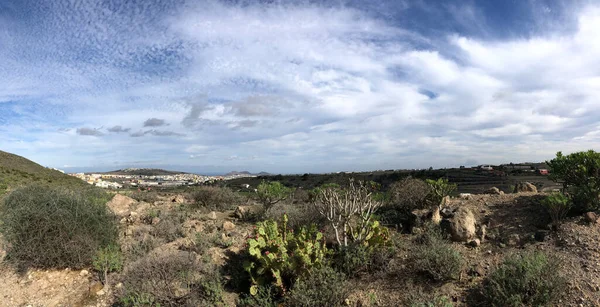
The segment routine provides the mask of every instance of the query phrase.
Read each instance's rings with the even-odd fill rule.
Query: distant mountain
[[[103,173],[103,174],[122,175],[145,176],[157,176],[168,175],[185,174],[185,172],[175,171],[170,171],[161,169],[141,168],[129,168],[125,169],[117,170]]]
[[[242,175],[251,176],[266,176],[270,175],[270,174],[266,172],[262,172],[254,174],[247,171],[233,171],[226,174],[224,175],[227,176],[233,176],[238,175],[238,176]]]
[[[34,183],[39,183],[53,185],[57,185],[69,187],[88,186],[88,184],[81,180],[56,170],[44,167],[23,157],[2,151],[0,151],[0,195],[19,186]]]

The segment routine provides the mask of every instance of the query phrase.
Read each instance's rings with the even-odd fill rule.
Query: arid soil
[[[519,193],[499,195],[473,195],[467,199],[453,198],[446,205],[452,208],[464,207],[469,209],[475,214],[478,224],[487,226],[486,236],[479,247],[471,247],[464,243],[452,243],[468,263],[459,280],[442,284],[422,283],[427,291],[432,291],[449,297],[455,306],[473,305],[476,300],[478,287],[487,274],[507,255],[523,250],[544,250],[559,257],[562,261],[559,270],[569,277],[570,282],[558,306],[600,306],[600,224],[585,222],[582,216],[569,217],[557,231],[552,231],[548,225],[550,220],[538,202],[542,194],[534,193]],[[0,306],[110,306],[114,300],[113,292],[120,287],[119,274],[112,274],[110,286],[103,288],[96,273],[91,267],[80,270],[67,269],[50,271],[34,270],[19,272],[3,261],[0,268]],[[227,244],[218,244],[207,251],[214,264],[224,265],[228,258],[240,251],[253,225],[241,221],[235,217],[234,212],[186,212],[182,225],[183,237],[153,247],[151,253],[168,253],[172,251],[191,249],[195,243],[196,232],[221,238]],[[351,281],[352,293],[347,302],[350,306],[398,306],[406,292],[419,278],[409,271],[407,261],[413,248],[414,234],[398,234],[399,250],[389,269],[377,274],[366,274]],[[152,216],[159,209],[162,216],[186,206],[187,200],[180,196],[164,197],[152,204],[140,202],[119,195],[108,205],[121,219],[120,227],[122,248],[125,249],[153,233],[153,229],[165,221]],[[225,293],[226,306],[234,306],[237,294]],[[0,256],[4,259],[5,253],[0,250]]]

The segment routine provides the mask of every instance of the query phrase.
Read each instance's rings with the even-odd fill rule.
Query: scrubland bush
[[[280,224],[272,220],[258,223],[252,237],[247,242],[250,259],[243,264],[245,270],[250,276],[252,284],[250,291],[252,295],[256,294],[259,286],[272,284],[279,289],[280,293],[284,293],[290,286],[292,281],[304,275],[314,267],[318,267],[322,265],[328,252],[322,233],[318,232],[315,226],[303,227],[296,233],[287,227],[287,218],[285,214]]]
[[[352,244],[346,247],[338,247],[333,254],[332,265],[335,269],[350,277],[355,277],[363,273],[377,273],[389,270],[389,264],[396,254],[398,245],[398,240],[386,240],[386,242],[367,244]]]
[[[236,306],[241,307],[253,307],[257,306],[266,307],[276,307],[280,306],[280,302],[282,299],[278,296],[280,295],[279,290],[275,287],[271,285],[266,285],[262,286],[258,286],[254,295],[243,293],[240,297],[236,303]]]
[[[142,190],[137,190],[139,191],[134,191],[130,196],[131,198],[136,200],[140,202],[154,203],[154,202],[159,200],[158,196],[158,192],[154,191]]]
[[[100,192],[89,190],[82,192],[74,192],[63,189],[32,185],[14,191],[6,197],[4,203],[0,208],[0,229],[8,245],[8,256],[19,265],[46,268],[79,268],[91,265],[93,257],[99,249],[115,244],[117,239],[117,224],[114,216],[105,205],[106,195]]]
[[[413,307],[452,307],[453,305],[451,301],[448,297],[441,295],[436,294],[435,292],[429,291],[425,291],[422,287],[416,286],[409,282],[404,292],[403,305]]]
[[[343,306],[345,300],[349,294],[349,290],[347,281],[345,275],[335,270],[329,266],[314,267],[305,277],[298,280],[293,286],[289,292],[285,297],[286,306],[296,307],[309,307],[332,306]]]
[[[425,207],[426,198],[430,191],[429,185],[422,180],[408,177],[391,185],[388,192],[388,201],[387,205],[392,207],[399,211],[409,213],[416,209],[421,209]]]
[[[335,231],[336,240],[339,246],[348,246],[349,243],[356,244],[360,244],[372,238],[378,239],[373,236],[375,231],[381,230],[379,226],[374,227],[374,213],[382,206],[383,202],[373,196],[379,190],[379,185],[373,182],[354,181],[350,178],[348,186],[343,188],[336,184],[327,184],[313,190],[313,203],[321,215],[325,217]],[[384,236],[384,231],[380,233]]]
[[[590,150],[585,152],[577,152],[565,156],[560,152],[557,153],[555,158],[546,162],[550,168],[550,179],[563,184],[563,190],[573,201],[574,209],[580,212],[582,212],[600,209],[600,153]]]
[[[558,226],[567,215],[572,206],[571,201],[568,197],[561,193],[553,193],[547,196],[541,201],[541,205],[546,209],[550,216],[554,225]]]
[[[193,201],[192,207],[197,208],[205,208],[211,211],[225,211],[234,209],[243,203],[242,197],[235,192],[228,188],[224,187],[203,186],[193,191],[190,196]]]
[[[222,302],[222,278],[218,270],[214,265],[198,261],[194,254],[180,251],[174,254],[149,255],[129,265],[123,273],[123,289],[118,295],[122,304],[127,306],[212,306]]]
[[[169,214],[163,215],[159,223],[154,226],[151,234],[156,237],[164,240],[168,243],[173,241],[184,236],[183,231],[182,224],[185,220],[185,216],[181,213],[177,212],[172,212]]]
[[[116,272],[121,270],[123,265],[123,261],[121,251],[117,245],[109,245],[109,246],[102,248],[98,250],[93,260],[93,266],[96,271],[102,274],[103,282],[105,285],[108,284],[108,273],[112,272]]]
[[[566,280],[559,272],[558,268],[560,267],[557,259],[542,252],[525,252],[521,254],[515,254],[506,258],[503,263],[490,273],[483,284],[482,293],[488,305],[495,306],[547,306],[561,295],[565,288],[566,284]]]
[[[308,203],[301,203],[291,204],[287,202],[280,202],[272,207],[269,211],[264,213],[263,218],[265,221],[266,219],[279,220],[285,213],[288,217],[288,227],[296,230],[303,226],[308,225],[315,224],[318,228],[322,228],[328,224],[327,220],[322,216],[312,204]]]
[[[418,244],[411,258],[412,265],[415,270],[424,273],[434,281],[447,281],[458,278],[463,268],[464,262],[461,254],[445,241],[439,228],[432,224],[428,224],[425,228],[425,232],[416,240]]]
[[[293,193],[294,189],[285,186],[277,181],[272,181],[268,182],[263,180],[257,188],[257,196],[260,202],[264,207],[265,211],[269,211],[274,205],[281,201],[288,199]]]

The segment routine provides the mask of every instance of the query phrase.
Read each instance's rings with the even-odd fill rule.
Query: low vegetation
[[[560,266],[557,259],[542,252],[522,252],[508,257],[488,276],[483,285],[482,290],[483,295],[490,306],[546,306],[555,301],[562,293],[565,289],[566,281],[559,271]]]
[[[98,250],[117,243],[117,224],[115,218],[104,204],[109,199],[100,193],[75,192],[59,188],[54,188],[38,185],[32,185],[15,190],[5,199],[4,203],[0,208],[0,218],[1,232],[8,244],[8,257],[22,266],[29,266],[43,268],[81,268],[91,265],[92,261]]]
[[[600,209],[600,201],[599,197],[600,191],[600,153],[591,150],[583,152],[578,152],[563,156],[562,152],[558,152],[555,158],[547,162],[551,171],[550,178],[563,184],[563,192],[571,198],[575,210],[579,212],[590,211]]]
[[[227,187],[203,186],[202,187],[196,188],[190,195],[193,202],[192,205],[193,208],[203,208],[212,211],[223,211],[232,210],[243,203],[242,197]]]
[[[553,224],[556,227],[561,224],[564,218],[565,218],[572,207],[571,201],[568,197],[561,193],[552,193],[544,198],[541,202],[542,205],[546,210],[550,216]]]

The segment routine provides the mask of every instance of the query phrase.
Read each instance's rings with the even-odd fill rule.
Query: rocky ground
[[[445,206],[445,214],[457,213],[459,207],[472,213],[477,225],[476,234],[473,238],[478,238],[480,242],[456,242],[452,244],[465,258],[467,265],[460,279],[451,283],[429,285],[450,298],[456,306],[467,305],[476,287],[497,263],[507,255],[522,250],[544,250],[559,257],[563,261],[559,269],[571,279],[564,296],[560,302],[560,306],[600,306],[600,227],[593,217],[576,216],[568,218],[558,231],[550,230],[548,218],[537,203],[542,195],[535,192],[526,192],[496,195],[467,195],[449,200]],[[155,240],[150,252],[163,253],[194,248],[196,233],[214,237],[218,244],[208,249],[208,255],[215,264],[224,265],[230,255],[238,253],[242,247],[245,239],[252,229],[252,225],[239,220],[240,212],[192,212],[181,210],[182,206],[186,206],[187,200],[179,195],[164,197],[153,203],[138,202],[125,196],[117,195],[108,205],[120,218],[122,250],[131,251],[150,237],[163,236],[162,232],[169,233],[167,216],[176,213],[182,227],[182,235],[172,240]],[[47,271],[35,270],[19,273],[6,264],[0,263],[0,281],[0,306],[110,306],[113,302],[113,292],[120,287],[118,274],[111,275],[112,284],[104,289],[93,269]],[[399,251],[392,263],[395,269],[375,275],[366,275],[352,281],[353,292],[347,302],[356,306],[396,306],[410,285],[410,270],[406,270],[406,261],[414,247],[412,242],[416,234],[400,234]],[[238,294],[226,292],[225,304],[232,307]]]

